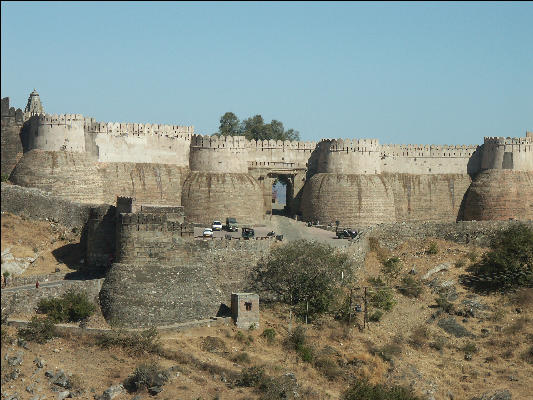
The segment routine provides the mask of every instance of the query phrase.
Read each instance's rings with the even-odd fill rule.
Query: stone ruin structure
[[[319,142],[279,141],[251,141],[241,137],[219,137],[196,135],[192,126],[128,123],[99,122],[79,114],[45,115],[38,93],[33,91],[24,112],[9,107],[9,98],[2,99],[2,175],[10,174],[10,180],[17,185],[38,188],[77,202],[114,204],[116,197],[135,197],[139,203],[167,206],[183,206],[186,221],[205,224],[231,216],[243,223],[258,223],[271,213],[271,191],[274,180],[282,175],[288,178],[287,200],[291,213],[300,214],[303,219],[332,223],[339,220],[342,225],[367,225],[386,222],[533,219],[533,134],[528,132],[525,137],[486,137],[482,145],[381,145],[377,139],[324,139]]]

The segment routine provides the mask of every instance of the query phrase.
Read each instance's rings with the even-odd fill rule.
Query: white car
[[[213,230],[210,228],[205,228],[203,232],[203,237],[213,237]]]
[[[221,231],[223,227],[221,221],[214,221],[212,225],[212,230],[215,231]]]

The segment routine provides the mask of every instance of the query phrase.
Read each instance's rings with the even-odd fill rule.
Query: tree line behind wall
[[[300,140],[299,132],[293,129],[285,130],[283,123],[277,120],[273,120],[266,125],[261,115],[256,115],[241,121],[233,112],[226,112],[220,119],[219,131],[213,134],[213,136],[244,136],[249,140],[285,140],[296,141]]]

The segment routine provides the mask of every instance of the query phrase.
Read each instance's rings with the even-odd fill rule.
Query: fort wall
[[[242,136],[211,136],[193,135],[191,142],[190,157],[189,164],[191,171],[231,173],[248,173],[248,151],[247,140]]]
[[[337,139],[333,140],[325,140],[320,143],[320,154],[318,162],[318,173],[324,173],[355,174],[377,174],[381,173],[381,166],[380,155],[381,147],[376,139]]]
[[[9,175],[22,155],[23,151],[22,144],[19,137],[23,124],[23,114],[21,109],[17,109],[17,110],[9,105],[9,97],[1,99],[1,137],[0,147],[1,153],[1,175]]]
[[[481,170],[492,169],[509,169],[517,171],[533,171],[533,137],[514,138],[492,137],[484,137],[483,153],[481,165]]]

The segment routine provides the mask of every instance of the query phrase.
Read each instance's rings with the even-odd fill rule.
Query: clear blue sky
[[[47,113],[81,113],[101,121],[162,123],[194,125],[198,133],[209,134],[217,131],[220,115],[232,110],[241,120],[259,113],[268,121],[277,119],[300,132],[303,140],[317,140],[321,138],[377,138],[381,143],[444,144],[481,144],[484,136],[523,136],[526,130],[533,130],[533,3],[190,3],[25,3],[1,2],[1,97],[10,96],[12,106],[23,108],[32,89],[38,89]]]

